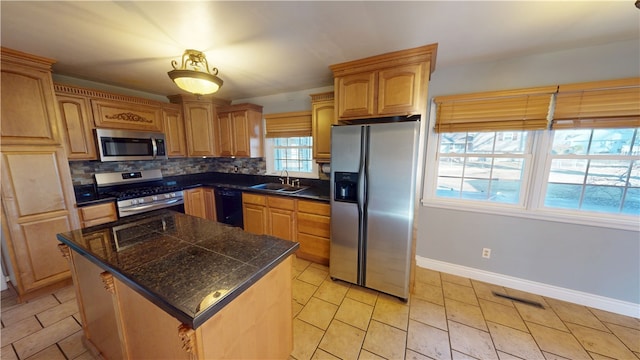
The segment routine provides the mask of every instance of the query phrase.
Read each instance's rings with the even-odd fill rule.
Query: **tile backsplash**
[[[165,160],[132,161],[112,162],[88,161],[73,161],[69,162],[72,180],[74,186],[94,183],[94,173],[136,171],[160,168],[164,177],[170,176],[184,175],[208,172],[236,173],[235,169],[237,168],[237,173],[241,174],[258,175],[264,175],[266,171],[266,167],[264,158],[172,158]]]

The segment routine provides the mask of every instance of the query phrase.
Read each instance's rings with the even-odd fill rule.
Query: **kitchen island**
[[[86,343],[95,352],[108,359],[170,358],[174,359],[269,358],[288,358],[293,346],[292,331],[291,278],[292,256],[299,244],[269,236],[253,235],[231,226],[167,210],[159,210],[106,224],[59,234],[60,247],[71,266]]]

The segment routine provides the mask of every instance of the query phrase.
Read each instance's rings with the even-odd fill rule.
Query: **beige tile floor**
[[[290,358],[295,360],[318,359],[500,359],[539,359],[543,360],[582,359],[640,359],[640,320],[536,295],[505,288],[452,275],[419,268],[417,274],[415,292],[407,304],[393,297],[329,278],[327,267],[296,259],[294,266],[293,308],[294,312],[294,348]],[[18,305],[12,291],[3,291],[1,302],[1,359],[94,359],[81,343],[81,328],[73,287],[67,287],[49,295]],[[544,309],[494,296],[493,291],[539,302]]]

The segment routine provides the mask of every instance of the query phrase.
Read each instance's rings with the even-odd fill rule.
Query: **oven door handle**
[[[131,212],[144,210],[154,208],[160,206],[164,206],[173,204],[178,203],[178,202],[183,199],[170,199],[170,200],[159,202],[155,202],[148,204],[144,205],[132,206],[122,208],[118,208],[120,212]]]

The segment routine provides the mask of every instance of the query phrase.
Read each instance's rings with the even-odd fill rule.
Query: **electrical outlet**
[[[489,248],[483,248],[482,253],[482,257],[485,258],[490,258],[491,254],[491,249]]]

